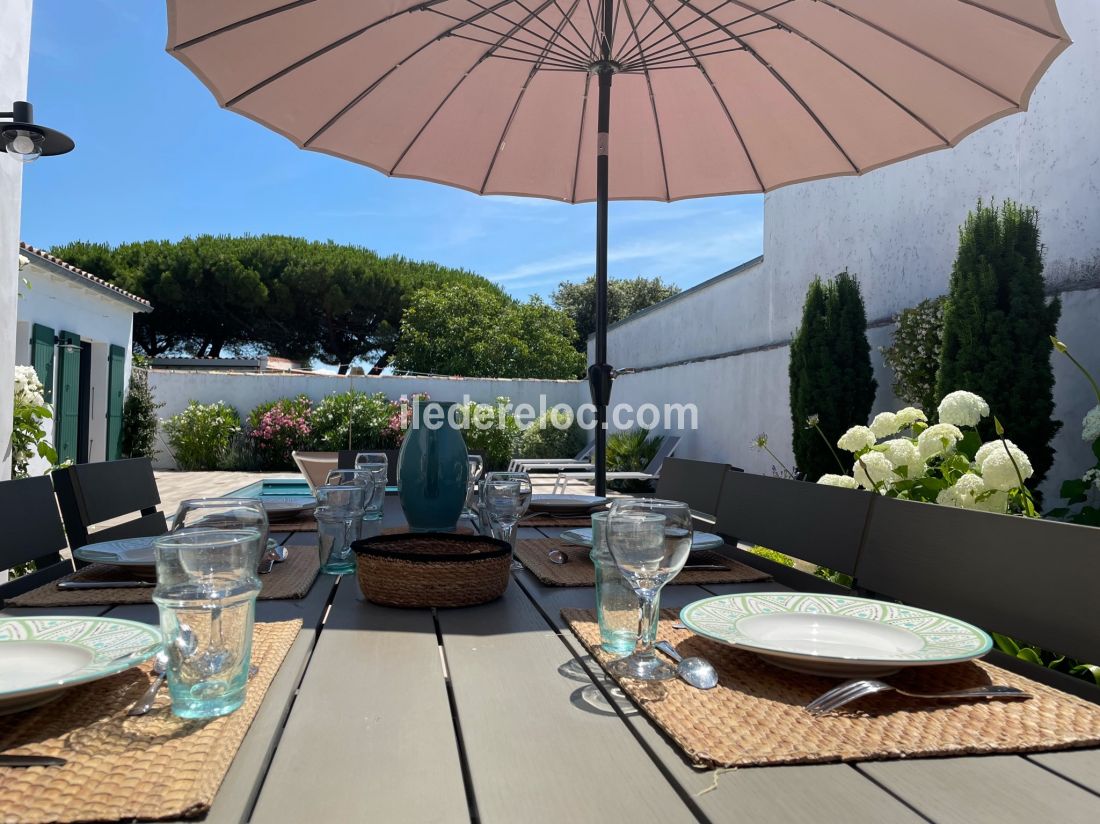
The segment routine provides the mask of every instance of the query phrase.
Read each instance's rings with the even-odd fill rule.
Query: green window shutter
[[[107,460],[115,460],[121,458],[121,437],[125,387],[124,382],[125,349],[116,345],[111,345],[109,356],[108,392],[107,403],[107,433],[106,454]]]
[[[32,327],[31,348],[31,363],[44,387],[44,400],[48,403],[52,403],[53,396],[54,350],[55,342],[54,329],[35,323]]]
[[[79,429],[80,345],[80,336],[73,333],[62,331],[58,334],[58,364],[57,401],[55,405],[55,445],[59,462],[70,460],[75,461],[77,457],[77,444]]]

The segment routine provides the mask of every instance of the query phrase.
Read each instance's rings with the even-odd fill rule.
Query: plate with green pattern
[[[909,606],[852,596],[780,592],[756,592],[712,597],[688,605],[681,610],[680,620],[692,633],[756,653],[774,665],[803,673],[848,678],[883,676],[908,667],[935,665],[965,661],[984,656],[993,646],[989,634],[968,623],[941,614]]]
[[[157,627],[133,621],[101,617],[38,616],[34,617],[0,617],[0,715],[26,710],[54,700],[70,687],[94,681],[123,671],[146,661],[160,649],[163,639]]]

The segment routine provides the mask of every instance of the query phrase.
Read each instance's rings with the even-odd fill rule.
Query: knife
[[[66,759],[55,757],[44,756],[10,755],[0,754],[0,767],[22,767],[45,766],[63,766],[67,763]]]
[[[57,584],[58,590],[87,590],[117,588],[142,588],[155,586],[154,582],[136,581],[62,581]]]
[[[729,567],[719,564],[687,564],[681,569],[685,571],[730,571]]]

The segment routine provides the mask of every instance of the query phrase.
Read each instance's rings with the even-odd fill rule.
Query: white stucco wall
[[[89,461],[106,460],[106,420],[110,345],[117,345],[126,350],[124,386],[128,384],[131,362],[131,340],[134,308],[131,302],[103,294],[94,287],[52,272],[30,256],[30,261],[20,273],[27,283],[22,285],[19,304],[15,362],[26,365],[31,363],[31,325],[37,323],[53,329],[55,334],[66,331],[79,335],[81,340],[92,343],[91,356],[89,426]],[[48,468],[46,461],[35,458],[28,467],[30,474],[40,474]],[[44,423],[48,438],[53,439],[54,420]],[[56,402],[57,358],[55,349],[54,396]]]
[[[978,199],[1012,198],[1039,209],[1050,285],[1062,292],[1063,310],[1058,334],[1096,374],[1100,372],[1100,209],[1100,3],[1096,0],[1059,0],[1058,6],[1075,45],[1059,58],[1038,86],[1028,112],[991,124],[953,149],[915,159],[856,178],[842,178],[789,187],[769,194],[765,200],[764,261],[748,270],[696,290],[611,330],[608,359],[616,367],[645,367],[763,347],[777,347],[620,377],[615,386],[613,402],[638,403],[695,399],[700,405],[701,430],[685,434],[680,456],[728,461],[757,472],[768,472],[773,460],[748,446],[759,432],[768,432],[771,446],[786,461],[791,457],[786,344],[798,324],[806,288],[815,275],[828,276],[846,268],[858,276],[863,287],[879,386],[876,410],[894,406],[889,374],[877,356],[877,347],[888,344],[890,328],[874,324],[923,299],[945,293],[957,244],[957,229]],[[1096,402],[1088,386],[1063,357],[1055,358],[1057,417],[1066,424],[1054,443],[1058,453],[1045,491],[1093,463],[1080,435],[1081,417]]]
[[[22,171],[22,163],[3,152],[0,156],[0,480],[10,478],[13,378],[18,286],[18,264]],[[31,24],[31,0],[2,0],[0,7],[0,110],[8,110],[13,100],[26,100]]]
[[[316,403],[329,395],[352,390],[371,393],[381,392],[391,399],[426,391],[434,401],[462,401],[467,396],[474,401],[487,403],[500,396],[509,397],[515,405],[528,403],[537,411],[540,407],[540,397],[544,397],[547,409],[562,402],[572,407],[588,401],[588,384],[583,381],[529,380],[379,376],[348,377],[335,375],[289,374],[151,370],[150,385],[157,402],[166,404],[158,412],[161,421],[185,409],[191,399],[205,404],[221,400],[236,408],[243,420],[259,403],[304,394]],[[174,468],[174,462],[162,437],[158,437],[159,452],[154,464],[159,468]]]

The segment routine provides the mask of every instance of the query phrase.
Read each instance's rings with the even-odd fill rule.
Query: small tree
[[[148,370],[142,357],[135,356],[128,392],[123,408],[120,447],[122,457],[127,458],[145,457],[154,458],[156,453],[157,411],[165,404],[156,402],[148,380]]]
[[[608,323],[616,323],[658,302],[678,294],[680,290],[678,286],[666,283],[660,278],[635,277],[631,278],[609,278],[608,283]],[[587,353],[587,338],[595,332],[596,294],[595,275],[581,282],[562,281],[551,295],[553,304],[568,315],[573,321],[577,331],[575,346],[581,353]]]
[[[944,320],[943,344],[937,390],[938,399],[955,390],[966,390],[981,395],[1021,449],[1029,455],[1035,472],[1029,485],[1037,488],[1054,462],[1051,441],[1062,424],[1054,420],[1052,343],[1061,309],[1060,300],[1046,301],[1037,210],[1006,201],[999,207],[979,203],[961,228],[959,249],[952,273]],[[984,441],[993,438],[992,425],[988,423],[980,430]]]
[[[794,456],[798,473],[814,481],[823,474],[837,471],[837,462],[830,447],[854,423],[866,423],[874,401],[876,387],[866,333],[866,315],[858,283],[846,270],[828,283],[816,277],[808,289],[802,322],[791,343],[789,374]],[[807,426],[810,416],[817,416],[821,433]]]
[[[922,301],[916,306],[901,311],[896,319],[897,326],[892,337],[892,344],[881,349],[884,360],[894,374],[893,391],[897,397],[929,413],[937,407],[936,383],[940,364],[943,332],[943,317],[946,298],[941,296]]]

